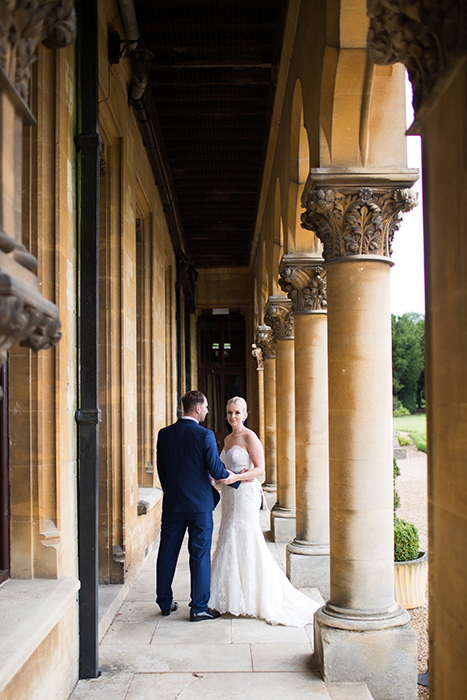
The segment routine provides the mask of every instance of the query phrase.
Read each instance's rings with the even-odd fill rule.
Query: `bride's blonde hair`
[[[245,400],[242,397],[236,396],[229,399],[226,406],[226,411],[230,404],[234,403],[242,407],[242,408],[246,415],[248,414],[247,404]]]

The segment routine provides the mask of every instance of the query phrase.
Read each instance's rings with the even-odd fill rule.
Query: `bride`
[[[234,397],[227,402],[227,419],[233,432],[226,437],[220,457],[226,468],[238,474],[238,480],[242,482],[237,490],[222,485],[221,510],[221,521],[217,545],[212,564],[210,607],[222,613],[228,612],[232,614],[261,618],[272,624],[281,624],[291,626],[303,626],[313,622],[314,613],[321,605],[294,588],[274,559],[267,546],[259,522],[259,511],[263,496],[260,483],[257,478],[264,474],[264,454],[261,442],[254,432],[243,425],[247,415],[247,405],[242,397]]]

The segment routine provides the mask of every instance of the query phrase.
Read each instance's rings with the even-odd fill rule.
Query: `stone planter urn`
[[[395,600],[402,606],[407,609],[412,609],[422,606],[426,601],[426,588],[428,573],[428,552],[419,552],[418,559],[400,562],[395,562]]]

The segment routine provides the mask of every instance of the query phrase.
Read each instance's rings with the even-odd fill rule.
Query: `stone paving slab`
[[[184,612],[179,610],[176,614],[171,614],[169,618],[162,618],[153,636],[151,643],[157,645],[180,644],[232,644],[232,620],[223,617],[212,621],[206,621],[198,623],[194,623],[190,622],[186,613],[185,618],[176,619],[174,615]]]
[[[165,672],[230,672],[234,670],[238,672],[253,672],[250,646],[246,644],[211,644],[143,645],[124,644],[102,644],[100,650],[100,667],[106,671],[128,671],[136,673]],[[216,621],[199,623],[197,624],[215,624]]]
[[[160,614],[160,610],[153,598],[152,600],[142,601],[126,601],[123,603],[114,619],[116,620],[139,621],[159,621],[161,617]]]
[[[156,629],[159,622],[146,622],[136,621],[114,620],[100,646],[101,649],[108,645],[117,644],[137,644],[146,645],[150,644]]]
[[[314,665],[311,644],[307,643],[300,644],[298,643],[257,643],[251,645],[251,652],[254,672],[304,672],[311,671]]]
[[[278,643],[282,644],[297,643],[310,643],[305,628],[289,627],[278,625],[270,625],[261,620],[244,618],[232,619],[232,643]],[[313,625],[308,626],[313,628]]]
[[[290,673],[268,673],[248,674],[238,673],[186,674],[135,674],[130,687],[126,700],[175,700],[218,700],[222,698],[229,700],[282,700],[286,697],[295,700],[330,700],[321,680],[308,674]]]
[[[124,672],[107,672],[103,671],[97,679],[80,680],[70,697],[70,700],[126,700],[129,688],[134,677],[134,673]]]

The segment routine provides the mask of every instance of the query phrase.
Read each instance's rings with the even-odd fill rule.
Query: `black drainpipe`
[[[176,346],[178,350],[177,355],[177,418],[180,418],[183,414],[181,399],[184,392],[182,390],[182,364],[183,360],[181,351],[182,345],[182,306],[181,291],[180,266],[179,258],[177,256],[177,269],[176,292]]]
[[[98,545],[99,425],[101,414],[99,407],[99,196],[100,174],[100,143],[98,121],[98,27],[97,0],[82,0],[77,4],[78,18],[77,66],[78,76],[78,126],[75,141],[77,149],[78,253],[78,366],[79,406],[75,416],[78,426],[78,541],[79,576],[81,587],[79,597],[79,678],[95,678],[99,675],[98,602]]]

